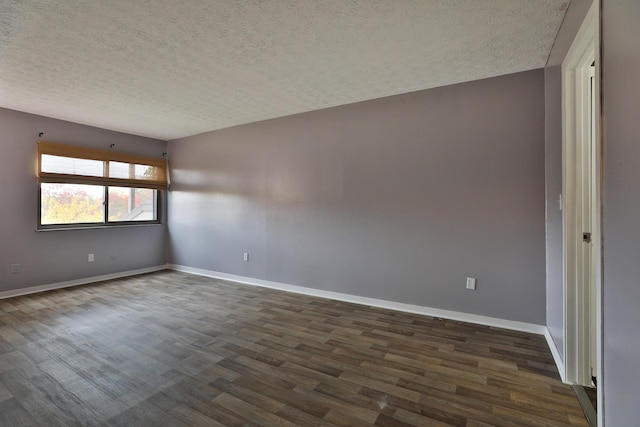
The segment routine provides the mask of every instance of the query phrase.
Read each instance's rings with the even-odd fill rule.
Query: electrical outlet
[[[11,274],[18,274],[20,271],[20,264],[11,264],[11,269],[10,267]]]
[[[88,262],[94,262],[95,258],[94,259],[94,254],[88,254]]]
[[[476,278],[468,277],[467,276],[466,283],[466,288],[472,290],[476,290]]]
[[[244,253],[243,258],[244,261],[247,262],[249,261],[249,253]]]

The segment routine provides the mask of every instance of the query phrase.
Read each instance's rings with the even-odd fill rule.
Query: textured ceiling
[[[161,139],[172,139],[240,124],[455,83],[544,67],[570,0],[158,0],[0,0],[0,107],[13,109]]]

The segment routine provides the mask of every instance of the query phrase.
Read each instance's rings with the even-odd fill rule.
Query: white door
[[[594,2],[562,65],[563,80],[563,198],[565,202],[563,208],[564,284],[564,319],[565,337],[563,350],[564,370],[563,381],[588,386],[592,385],[592,377],[600,375],[600,308],[601,283],[600,184],[599,106],[598,61],[598,2]]]
[[[599,217],[598,213],[599,205],[597,202],[597,190],[598,186],[597,177],[597,161],[599,154],[597,148],[597,102],[595,64],[589,66],[590,103],[590,128],[588,145],[589,157],[589,169],[588,184],[585,185],[589,187],[589,217],[591,234],[591,238],[589,243],[589,267],[590,267],[588,284],[589,288],[589,323],[588,327],[589,331],[589,363],[592,379],[597,376],[597,286],[597,252],[595,243],[600,241],[599,230],[599,226],[596,222]]]
[[[581,172],[582,204],[580,215],[582,224],[582,272],[579,276],[583,290],[584,321],[581,348],[585,362],[585,367],[589,370],[583,374],[583,385],[591,385],[591,378],[596,377],[597,351],[597,312],[596,307],[597,293],[596,248],[595,243],[599,242],[598,225],[595,221],[598,217],[597,211],[598,207],[596,191],[597,187],[596,176],[597,147],[596,138],[596,105],[595,66],[591,65],[585,70],[586,78],[582,80],[585,87],[583,92],[589,97],[585,105],[588,109],[586,116],[588,120],[584,122],[585,132],[582,133],[582,147],[578,150],[581,154]]]

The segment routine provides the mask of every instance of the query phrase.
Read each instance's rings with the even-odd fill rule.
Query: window
[[[77,228],[86,227],[159,223],[159,203],[161,191],[167,188],[166,160],[162,159],[148,158],[107,151],[84,148],[48,142],[38,142],[38,153],[39,212],[38,229]]]

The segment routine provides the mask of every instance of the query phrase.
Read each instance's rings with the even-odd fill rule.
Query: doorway
[[[563,109],[563,192],[565,204],[563,210],[564,324],[564,380],[570,383],[593,388],[602,376],[601,349],[601,288],[602,284],[601,241],[601,178],[600,107],[599,35],[598,31],[599,1],[594,1],[562,65]],[[600,388],[598,392],[598,418],[602,416],[602,396]]]

